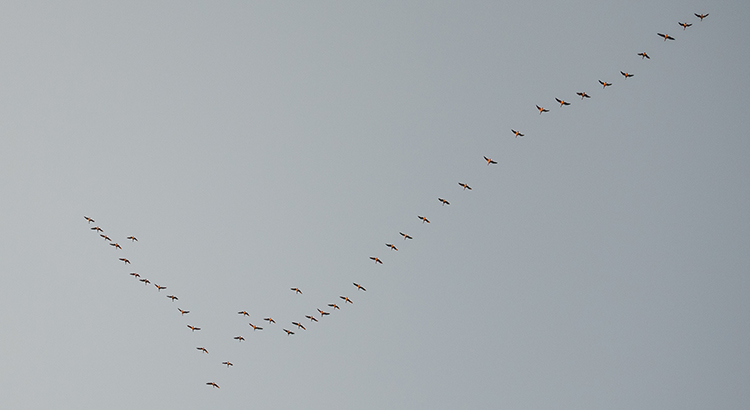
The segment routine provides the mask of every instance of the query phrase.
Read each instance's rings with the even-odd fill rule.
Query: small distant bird
[[[175,300],[179,300],[177,299],[179,298],[173,295],[168,295],[167,297],[171,299],[174,303]]]
[[[621,71],[621,73],[626,79],[630,77],[634,76],[634,74]]]
[[[140,277],[140,274],[133,272],[131,273],[130,274],[130,275],[135,277],[136,278]]]
[[[585,92],[577,92],[576,94],[580,96],[582,101],[584,98],[590,98],[592,97]]]
[[[540,115],[545,112],[549,112],[549,110],[544,108],[537,105],[536,104],[536,108],[539,110],[540,114]]]
[[[338,305],[334,304],[328,304],[328,306],[333,308],[335,309],[339,309],[340,311],[340,307]]]
[[[120,245],[117,243],[110,243],[110,246],[112,246],[116,248],[117,249],[122,249]]]
[[[414,238],[409,235],[402,233],[404,232],[399,232],[404,238],[404,240],[411,239],[412,239]]]
[[[237,313],[245,316],[249,316],[249,313],[247,311],[243,310],[244,311],[240,311]]]
[[[206,385],[210,385],[216,388],[221,388],[218,386],[219,385],[213,382],[207,382]]]
[[[421,221],[422,219],[422,223],[430,223],[430,221],[425,217],[418,215],[418,217]]]
[[[515,138],[522,137],[525,135],[521,133],[520,132],[513,129],[511,129],[512,132],[515,136]]]
[[[190,328],[193,332],[197,330],[200,331],[201,329],[201,328],[193,326],[188,324],[187,327]]]
[[[340,298],[344,300],[344,301],[349,303],[352,304],[354,303],[347,297],[345,296],[340,296]]]
[[[561,107],[565,105],[565,106],[570,105],[570,103],[560,99],[556,98],[554,99],[559,103]]]
[[[387,244],[385,245],[395,251],[398,251],[398,249],[392,244],[385,243]]]
[[[318,322],[318,319],[314,317],[309,315],[305,315],[305,317],[311,320],[311,321]]]
[[[166,287],[158,285],[159,284],[155,284],[155,285],[160,293],[160,290],[165,289],[166,289]]]
[[[262,319],[270,323],[274,323],[274,324],[276,323],[275,320],[269,317],[267,318]]]
[[[301,290],[299,288],[295,287],[294,287],[290,289],[296,293],[301,294],[302,294]]]
[[[438,198],[439,202],[440,201],[442,206],[449,205],[451,205],[449,204],[451,203],[446,200],[442,198]]]
[[[239,341],[240,342],[244,341],[245,339],[245,338],[241,336],[237,336],[232,339],[234,339]]]
[[[111,242],[111,240],[107,235],[101,234],[99,235],[106,240]]]
[[[472,188],[466,184],[461,182],[458,183],[458,184],[463,187],[464,191],[465,190],[467,189],[472,190]]]
[[[253,328],[254,332],[256,330],[263,330],[263,328],[252,324],[253,323],[249,323],[249,325]]]
[[[89,223],[96,222],[93,219],[87,216],[84,216],[84,217],[88,222]]]
[[[286,329],[282,329],[288,334],[286,335],[294,335],[294,332]]]
[[[299,330],[299,328],[300,328],[304,330],[306,330],[304,326],[301,323],[297,322],[292,322],[292,324],[297,326]]]
[[[642,57],[642,59],[650,59],[650,57],[647,53],[643,52],[639,53],[637,55]]]
[[[678,22],[679,25],[683,27],[683,31],[684,30],[688,27],[693,26],[691,25],[693,24],[689,23]]]
[[[204,353],[209,354],[208,350],[204,347],[198,347],[195,349],[203,351]]]
[[[118,259],[122,261],[126,264],[130,264],[130,261],[128,259],[124,258],[120,258]]]
[[[148,283],[152,283],[149,280],[144,278],[145,279],[140,279],[138,280],[144,283],[144,285],[150,284]]]
[[[383,262],[377,257],[370,257],[370,259],[375,261],[376,263],[383,264]]]
[[[227,366],[228,367],[233,366],[233,364],[231,362],[225,361],[223,362],[222,363],[222,364]]]
[[[367,290],[362,286],[360,284],[354,283],[352,284],[360,290],[365,291]]]
[[[707,13],[705,14],[700,14],[694,13],[696,17],[700,18],[700,22],[701,21],[710,14]]]
[[[487,165],[493,164],[497,164],[497,162],[485,156],[482,157],[487,161]]]
[[[658,33],[657,33],[660,37],[664,38],[664,41],[669,40],[675,40],[674,38],[666,34]]]
[[[180,311],[181,315],[187,314],[191,312],[187,310],[183,310],[180,308],[177,309]]]
[[[322,317],[326,315],[330,315],[330,313],[328,312],[322,311],[321,309],[317,309],[321,316]]]
[[[610,86],[613,84],[611,83],[610,83],[599,80],[599,83],[603,85],[603,88],[607,88],[605,87]]]
[[[103,232],[103,231],[100,227],[96,226],[89,229],[97,231],[99,232]]]
[[[133,236],[129,236],[125,239],[128,239],[134,242],[139,240],[135,237]]]

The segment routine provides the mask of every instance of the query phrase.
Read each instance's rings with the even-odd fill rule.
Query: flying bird
[[[580,96],[582,101],[584,98],[590,98],[592,97],[585,92],[577,92],[576,94]]]
[[[243,310],[244,311],[240,311],[237,313],[245,316],[249,316],[249,313],[247,311]]]
[[[328,312],[323,311],[319,309],[317,309],[321,316],[322,317],[326,315],[330,315],[330,313]]]
[[[669,40],[675,40],[674,38],[666,34],[658,33],[657,33],[660,37],[664,38],[664,41]]]
[[[642,59],[650,59],[649,55],[647,53],[643,52],[639,53],[637,55],[642,57]]]
[[[536,108],[539,110],[540,114],[540,115],[545,112],[549,112],[549,110],[544,108],[537,105],[536,104]]]
[[[222,363],[222,364],[227,366],[228,367],[229,367],[234,365],[230,362],[227,361],[223,362]]]
[[[282,329],[288,334],[286,335],[294,335],[294,332],[286,329]]]
[[[465,190],[467,189],[472,190],[472,188],[466,184],[461,182],[458,183],[458,184],[463,187],[464,191]]]
[[[239,341],[240,342],[245,340],[245,338],[241,336],[237,336],[232,339],[234,339]]]
[[[689,23],[678,22],[679,25],[683,27],[683,31],[684,30],[688,27],[693,26],[691,25],[693,24]]]
[[[600,80],[599,79],[599,83],[603,85],[603,88],[607,88],[605,87],[610,86],[612,85],[612,83],[604,82]]]
[[[101,234],[99,235],[106,240],[111,242],[111,240],[107,235]]]
[[[634,74],[621,71],[621,73],[626,79],[630,77],[634,76]]]
[[[112,246],[116,248],[117,249],[122,249],[120,245],[117,243],[110,243],[110,246]]]
[[[249,325],[253,328],[254,332],[256,330],[263,330],[263,328],[252,324],[253,323],[249,323]]]
[[[515,136],[515,138],[522,137],[525,135],[521,133],[520,132],[513,129],[511,129],[512,132]]]
[[[159,284],[155,284],[155,285],[160,293],[160,290],[165,289],[166,289],[166,287],[158,285]]]
[[[333,307],[335,309],[339,309],[340,311],[340,307],[338,305],[334,304],[328,304],[329,307]]]
[[[487,161],[487,165],[493,164],[497,164],[497,162],[485,156],[482,157]]]
[[[318,319],[314,317],[309,315],[305,315],[305,317],[311,320],[311,321],[318,322]]]
[[[140,277],[140,274],[133,272],[131,273],[130,274],[130,275],[135,277],[136,278]]]
[[[570,103],[560,99],[556,98],[554,99],[559,103],[561,107],[565,105],[565,106],[570,105]]]
[[[306,330],[304,326],[301,323],[297,322],[293,322],[291,323],[295,325],[299,328],[297,329],[302,328],[304,330]]]
[[[135,237],[133,236],[129,236],[125,239],[128,239],[134,242],[139,240]]]
[[[345,296],[340,296],[340,298],[344,300],[344,301],[349,303],[352,304],[354,303],[347,297]]]
[[[447,205],[451,205],[449,204],[451,203],[446,200],[442,198],[438,198],[439,201],[441,202],[442,206]]]
[[[395,251],[398,251],[398,249],[392,244],[385,243],[387,244],[385,245]]]
[[[96,226],[89,229],[94,230],[99,232],[103,232],[103,230],[98,226]]]
[[[122,261],[126,264],[130,264],[130,261],[128,259],[124,258],[120,258],[118,259]]]
[[[149,280],[144,278],[145,279],[140,279],[138,280],[144,283],[144,285],[150,284],[148,283],[152,283]]]
[[[84,216],[84,217],[88,222],[89,223],[96,222],[93,219],[87,216]]]
[[[362,286],[360,284],[354,283],[352,284],[360,290],[365,291],[367,290]]]
[[[430,221],[425,217],[418,215],[418,217],[421,221],[422,219],[422,223],[430,223]]]
[[[213,382],[207,382],[206,385],[210,385],[216,388],[221,388],[218,386],[219,385]]]
[[[187,327],[190,328],[193,332],[197,330],[200,331],[201,329],[201,328],[193,326],[188,324]]]
[[[270,323],[274,323],[274,324],[276,323],[275,320],[269,317],[267,318],[262,319]]]
[[[180,308],[177,309],[180,311],[181,315],[187,314],[191,312],[187,310],[183,310]]]
[[[411,239],[412,239],[414,238],[409,235],[402,233],[404,232],[399,232],[404,238],[404,240]]]
[[[301,294],[302,294],[301,290],[299,288],[295,287],[294,287],[290,289],[296,293]]]
[[[179,300],[177,299],[179,298],[173,295],[168,295],[167,297],[171,299],[174,303],[175,300]]]
[[[204,353],[209,354],[209,353],[205,347],[198,347],[195,349],[203,351]]]
[[[375,261],[376,263],[383,264],[383,262],[377,257],[370,257],[370,259]]]
[[[701,21],[710,14],[707,13],[705,14],[700,14],[694,13],[696,17],[700,18],[700,22]]]

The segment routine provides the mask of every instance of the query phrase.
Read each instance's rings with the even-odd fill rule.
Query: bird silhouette
[[[522,137],[525,135],[521,133],[520,132],[513,129],[511,129],[512,132],[515,136],[515,138]]]
[[[146,285],[152,283],[147,279],[143,278],[145,279],[140,279],[138,280],[144,283],[144,285]]]
[[[168,295],[167,297],[171,299],[174,303],[175,300],[179,300],[177,299],[179,298],[173,295]]]
[[[630,77],[634,76],[634,74],[621,71],[621,73],[626,79]]]
[[[159,284],[155,284],[155,285],[160,293],[160,290],[165,289],[166,289],[166,287],[158,285]]]
[[[302,294],[301,290],[299,289],[300,288],[295,287],[291,288],[291,290],[298,294]]]
[[[396,247],[392,244],[386,243],[386,246],[390,248],[395,251],[398,251],[397,247]]]
[[[545,112],[549,112],[549,110],[544,108],[537,105],[536,106],[536,107],[539,111],[540,115]]]
[[[196,349],[205,352],[203,353],[209,354],[208,350],[204,347],[197,347]]]
[[[345,296],[340,296],[340,298],[344,300],[344,301],[349,303],[352,304],[354,303],[347,297]]]
[[[287,334],[288,335],[294,335],[294,332],[286,329],[285,328],[283,329]]]
[[[299,328],[298,329],[300,328],[304,330],[306,330],[306,329],[301,323],[297,322],[293,322],[291,323],[295,325]]]
[[[269,317],[267,318],[262,319],[270,323],[274,323],[274,324],[276,323],[275,320]]]
[[[201,329],[201,328],[193,326],[188,324],[187,327],[191,329],[192,332],[193,330],[193,332],[197,330],[200,331]]]
[[[131,273],[130,274],[130,275],[135,277],[136,278],[140,277],[140,274],[133,272]]]
[[[117,249],[122,249],[122,247],[117,243],[110,243],[110,246],[112,246],[116,248]]]
[[[191,312],[187,310],[183,310],[179,308],[177,309],[180,311],[181,315],[187,314]]]
[[[106,240],[111,242],[111,240],[107,235],[101,234],[99,235]]]
[[[88,222],[89,223],[96,222],[93,219],[87,216],[84,216],[84,217]]]
[[[206,385],[210,385],[216,388],[220,388],[219,385],[213,382],[207,382]]]
[[[249,316],[249,313],[247,311],[243,310],[244,311],[240,311],[237,313],[245,316]]]
[[[430,221],[425,217],[418,215],[418,218],[422,221],[423,225],[425,223],[430,223]]]
[[[131,263],[128,259],[124,258],[120,258],[118,259],[122,261],[126,264],[130,264]]]
[[[352,284],[360,290],[365,291],[367,290],[362,286],[360,284],[354,283]]]
[[[411,239],[412,239],[414,238],[409,235],[402,233],[404,232],[399,232],[404,238],[404,240]]]
[[[371,257],[369,258],[377,263],[375,264],[383,264],[383,262],[377,257]]]
[[[473,189],[468,185],[464,183],[460,182],[458,184],[463,187],[464,190],[468,189],[471,190]]]
[[[664,41],[669,40],[674,40],[676,39],[666,34],[660,33],[658,33],[656,34],[665,39],[664,40]]]
[[[334,304],[328,304],[328,306],[333,308],[335,309],[339,309],[340,311],[340,307],[338,305]]]
[[[487,161],[487,165],[493,164],[497,164],[497,162],[485,156],[482,157]]]
[[[304,316],[312,321],[317,322],[318,322],[318,319],[310,315],[306,315]]]
[[[689,23],[678,22],[679,25],[683,27],[683,31],[684,30],[688,27],[693,26],[691,25],[693,24]]]
[[[700,14],[694,13],[696,17],[700,18],[700,22],[701,21],[710,14],[707,13],[705,14]]]
[[[134,242],[139,240],[135,237],[133,236],[129,236],[125,239],[128,239],[132,241],[133,242]]]
[[[643,52],[639,53],[637,55],[642,57],[642,59],[650,59],[650,57],[647,53]]]
[[[94,230],[99,232],[103,232],[103,230],[98,226],[96,226],[89,229]]]
[[[565,105],[566,106],[572,104],[570,103],[565,101],[557,98],[554,99],[559,103],[561,107]]]
[[[580,96],[582,101],[584,98],[590,98],[592,97],[585,92],[577,92],[576,94]]]
[[[233,363],[227,361],[223,361],[225,362],[222,362],[222,364],[227,366],[228,369],[229,367],[234,365],[233,364]]]
[[[254,332],[256,330],[263,330],[263,328],[252,324],[253,323],[249,323],[249,325],[253,328]]]
[[[330,315],[330,313],[328,312],[326,312],[320,309],[317,309],[321,316],[322,317],[326,315]]]
[[[245,339],[245,338],[241,336],[237,336],[232,339],[234,339],[239,341],[240,342],[244,341]]]
[[[610,83],[599,80],[599,83],[603,85],[603,89],[607,87],[612,85],[612,83]]]

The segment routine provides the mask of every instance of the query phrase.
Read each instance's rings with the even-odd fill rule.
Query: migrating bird
[[[458,183],[458,184],[463,187],[464,191],[465,190],[467,189],[472,190],[472,188],[466,184],[461,182]]]
[[[103,232],[103,230],[98,226],[96,226],[89,229],[94,230],[99,232]]]
[[[344,301],[349,303],[352,304],[354,303],[347,297],[345,296],[340,296],[340,298],[344,300]]]
[[[209,354],[209,353],[205,347],[198,347],[195,349],[203,351],[204,353]]]
[[[274,324],[276,323],[275,320],[269,317],[267,318],[262,319],[270,323],[274,323]]]
[[[398,249],[392,244],[385,243],[387,244],[385,245],[395,251],[398,251]]]
[[[607,87],[607,86],[611,86],[612,84],[613,83],[604,82],[600,80],[599,79],[599,83],[603,85],[603,89]]]
[[[447,205],[451,205],[449,204],[451,203],[446,200],[442,198],[438,198],[439,201],[441,202],[442,206]]]
[[[650,59],[650,58],[647,53],[643,52],[639,53],[637,55],[642,57],[642,59]]]
[[[705,14],[700,14],[694,13],[696,17],[700,18],[700,22],[701,21],[710,14],[707,13]]]
[[[99,235],[106,240],[111,242],[111,240],[107,235],[101,234]]]
[[[430,221],[425,217],[418,215],[418,217],[421,221],[422,219],[422,223],[430,223]]]
[[[294,333],[295,332],[286,329],[282,329],[288,334],[286,335],[293,335]]]
[[[227,361],[223,362],[222,363],[222,364],[227,366],[228,367],[229,367],[234,365],[230,362]]]
[[[159,284],[155,284],[155,285],[160,293],[160,290],[165,289],[166,289],[166,287],[158,285]]]
[[[513,129],[511,129],[512,132],[515,136],[515,138],[522,137],[525,135],[521,133],[520,132]]]
[[[239,341],[240,342],[245,340],[245,338],[241,336],[237,336],[232,339],[234,339]]]
[[[404,238],[404,240],[410,239],[414,239],[409,235],[405,234],[401,232],[399,232]]]
[[[370,257],[370,259],[375,261],[376,263],[383,264],[383,262],[377,257]]]
[[[180,308],[177,309],[180,311],[181,315],[187,314],[191,312],[187,310],[183,310]]]
[[[592,97],[585,92],[577,92],[576,94],[580,96],[582,101],[584,98],[590,98]]]
[[[112,246],[116,248],[117,249],[122,249],[120,245],[117,243],[110,243],[110,246]]]
[[[540,114],[540,115],[545,112],[549,112],[549,110],[544,108],[537,105],[536,104],[536,108],[539,110]]]
[[[692,24],[690,23],[686,23],[678,22],[679,25],[683,27],[683,31],[684,30],[688,27],[692,26]]]
[[[126,264],[130,264],[130,261],[128,259],[124,258],[120,258],[118,259],[122,261]]]
[[[210,385],[216,388],[221,388],[218,386],[219,385],[213,382],[207,382],[206,385]]]
[[[485,156],[482,157],[487,161],[487,165],[493,164],[497,164],[497,162]]]
[[[128,239],[134,242],[139,240],[135,237],[133,236],[129,236],[125,239]]]
[[[253,328],[254,332],[256,330],[263,330],[263,328],[258,326],[256,326],[251,323],[248,324]]]
[[[244,311],[240,311],[237,313],[245,316],[249,316],[249,313],[247,311],[243,310]]]
[[[360,290],[365,291],[367,290],[362,286],[360,284],[354,283],[352,284]]]
[[[299,288],[295,287],[294,287],[290,289],[296,293],[301,294],[302,294],[301,290]]]
[[[311,321],[318,322],[318,321],[319,320],[314,317],[309,315],[305,315],[305,317],[311,320]]]
[[[136,278],[140,277],[140,274],[133,272],[131,273],[130,274],[130,275],[135,277]]]
[[[299,328],[302,328],[304,330],[306,330],[304,326],[301,323],[297,322],[292,322],[292,324],[297,326],[299,330]]]
[[[84,217],[88,222],[89,223],[96,222],[93,219],[87,216],[84,216]]]
[[[674,38],[666,34],[658,33],[656,34],[665,39],[664,40],[664,41],[669,40],[675,40]]]
[[[330,315],[330,313],[328,312],[323,311],[319,309],[317,309],[321,316],[322,317],[326,315]]]
[[[339,309],[340,311],[340,307],[338,305],[334,304],[328,304],[329,307],[333,307],[335,309]]]
[[[197,330],[200,331],[201,329],[201,328],[193,326],[188,324],[187,327],[190,328],[193,332]]]
[[[570,103],[560,99],[556,98],[554,99],[559,103],[561,107],[565,105],[565,106],[570,105]]]
[[[621,71],[621,73],[626,79],[630,77],[634,76],[634,74]]]
[[[177,299],[179,298],[173,295],[168,295],[167,297],[171,299],[174,303],[175,300],[179,300]]]
[[[140,279],[138,280],[144,283],[144,285],[150,284],[148,283],[151,283],[148,279],[144,278],[145,279]]]

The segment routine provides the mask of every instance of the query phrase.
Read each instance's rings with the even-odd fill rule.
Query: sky
[[[750,369],[750,193],[749,88],[746,24],[750,3],[742,1],[531,1],[523,2],[238,2],[20,2],[3,4],[0,14],[0,323],[0,407],[16,409],[174,408],[373,409],[495,408],[502,409],[748,409]],[[90,228],[99,226],[123,249],[116,249]],[[702,22],[693,13],[709,13]]]

